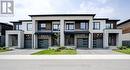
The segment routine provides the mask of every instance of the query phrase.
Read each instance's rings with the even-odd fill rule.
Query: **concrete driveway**
[[[35,52],[37,52],[41,50],[44,50],[42,49],[15,49],[11,51],[1,52],[0,51],[0,55],[29,55]]]
[[[95,55],[99,55],[97,54],[101,55],[99,54],[103,55],[112,54],[117,55],[121,55],[122,53],[113,52],[111,49],[77,49],[77,53],[80,55],[84,54],[88,54],[92,55],[90,54]]]

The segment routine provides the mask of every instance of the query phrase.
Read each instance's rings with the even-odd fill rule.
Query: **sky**
[[[7,17],[0,16],[0,22],[7,22],[12,21],[23,20],[32,19],[27,15],[43,14],[96,14],[95,18],[107,18],[114,19],[118,19],[122,20],[120,22],[124,21],[130,18],[130,0],[14,0],[14,16],[8,16],[10,17],[5,16]]]

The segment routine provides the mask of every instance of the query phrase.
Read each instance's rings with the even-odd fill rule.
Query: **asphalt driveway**
[[[15,49],[11,51],[1,52],[0,51],[0,55],[29,55],[35,52],[37,52],[41,50],[44,50],[42,49]]]

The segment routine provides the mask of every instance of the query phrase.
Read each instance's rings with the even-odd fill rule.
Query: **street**
[[[108,59],[110,60],[104,59],[81,59],[83,60],[77,59],[57,59],[59,60],[55,59],[49,59],[37,60],[31,59],[33,60],[19,59],[20,60],[15,59],[11,60],[12,59],[0,59],[0,70],[130,70],[130,60],[126,59]]]

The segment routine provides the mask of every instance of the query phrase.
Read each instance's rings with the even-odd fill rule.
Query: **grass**
[[[48,50],[44,50],[31,54],[34,55],[72,55],[77,54],[76,50],[71,50],[67,49],[69,50],[66,49],[58,51],[50,49],[46,49]]]
[[[11,50],[8,48],[4,47],[0,47],[0,52],[5,52]]]
[[[121,50],[117,49],[119,50],[114,50],[114,51],[127,54],[130,54],[130,48],[128,48],[126,49]]]

